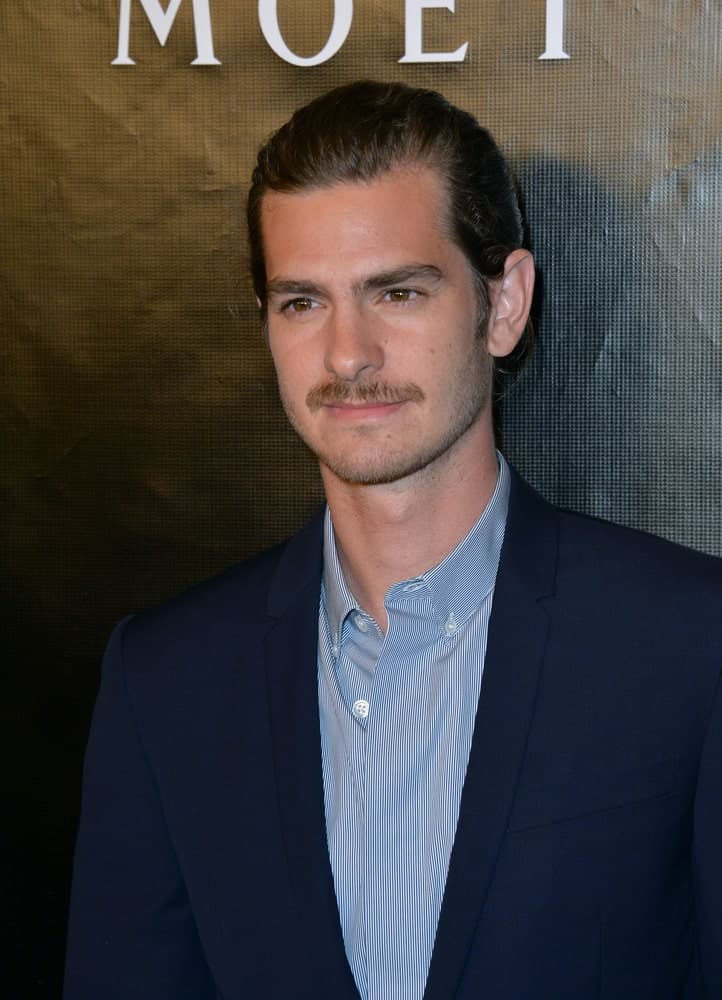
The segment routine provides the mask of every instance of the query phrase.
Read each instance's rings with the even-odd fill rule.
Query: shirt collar
[[[335,647],[339,646],[343,623],[350,612],[360,608],[346,583],[338,556],[330,511],[327,505],[324,520],[324,564],[322,590],[325,603],[327,619],[331,630],[332,640]]]
[[[507,516],[510,485],[509,468],[503,456],[497,451],[498,473],[496,487],[484,510],[469,532],[441,562],[417,578],[399,581],[388,590],[386,602],[399,598],[409,600],[409,588],[413,585],[413,592],[430,596],[441,628],[449,635],[465,624],[494,587]],[[361,608],[345,582],[338,556],[330,511],[327,506],[324,523],[324,558],[323,589],[326,611],[334,643],[338,644],[343,623],[350,612]]]

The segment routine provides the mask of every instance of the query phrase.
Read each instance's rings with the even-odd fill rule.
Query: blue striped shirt
[[[362,1000],[420,1000],[425,988],[455,832],[483,671],[489,618],[508,505],[509,471],[501,455],[495,493],[471,531],[440,564],[417,578],[397,582],[385,595],[388,627],[385,637],[375,622],[360,608],[346,585],[338,559],[330,513],[326,511],[323,574],[319,626],[319,696],[323,777],[328,845],[346,952]]]

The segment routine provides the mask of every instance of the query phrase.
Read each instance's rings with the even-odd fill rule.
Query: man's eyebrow
[[[411,263],[380,272],[354,283],[354,292],[370,291],[402,285],[416,281],[429,281],[437,283],[443,279],[443,273],[439,268],[432,264]],[[301,280],[279,277],[268,280],[266,291],[268,296],[291,295],[314,297],[323,297],[327,293],[323,287],[309,280]]]
[[[413,263],[384,271],[371,276],[358,284],[360,289],[371,290],[396,286],[402,286],[410,282],[419,281],[430,281],[437,283],[443,279],[443,273],[438,267],[429,264]]]
[[[282,295],[295,295],[313,297],[317,297],[325,293],[322,287],[310,281],[304,280],[297,280],[281,278],[276,278],[268,281],[266,289],[267,296]]]

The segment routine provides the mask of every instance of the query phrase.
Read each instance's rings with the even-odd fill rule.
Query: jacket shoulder
[[[626,618],[638,616],[646,609],[651,617],[662,625],[679,628],[686,619],[708,626],[715,635],[722,633],[722,559],[684,547],[646,532],[554,506],[514,473],[505,548],[517,574],[535,573],[547,593],[554,593],[576,607],[594,604],[599,614],[612,607],[614,614]],[[536,564],[546,566],[543,574],[533,568]]]
[[[722,587],[722,559],[681,545],[644,531],[602,520],[588,515],[558,508],[560,551],[563,557],[587,560],[591,558],[594,566],[617,572],[656,576],[661,580],[667,577],[676,581],[678,586],[692,582],[713,587]]]
[[[212,577],[196,584],[156,606],[129,617],[123,624],[124,643],[153,640],[198,643],[203,637],[242,630],[250,625],[257,626],[273,613],[274,605],[309,587],[320,587],[322,559],[322,515],[318,514],[294,536],[218,573]]]

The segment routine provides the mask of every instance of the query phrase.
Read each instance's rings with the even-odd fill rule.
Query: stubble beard
[[[456,381],[455,401],[445,428],[439,428],[436,434],[427,432],[428,440],[416,442],[412,440],[396,441],[393,431],[384,431],[378,425],[370,424],[349,428],[348,443],[345,448],[327,448],[309,434],[288,400],[281,391],[283,405],[292,427],[321,464],[340,480],[351,485],[374,486],[394,483],[430,468],[452,452],[456,444],[479,419],[488,401],[492,382],[491,374],[481,362],[473,377],[466,369]],[[337,403],[404,402],[404,408],[422,404],[426,397],[421,388],[411,383],[397,387],[381,382],[355,385],[334,381],[316,387],[307,394],[306,407],[311,412],[317,412],[322,406]]]

